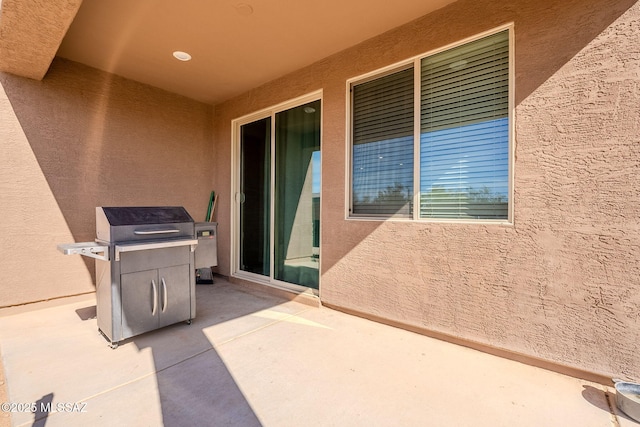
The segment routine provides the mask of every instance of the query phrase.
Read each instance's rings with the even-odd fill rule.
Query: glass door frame
[[[237,278],[285,290],[300,293],[309,293],[318,296],[321,285],[321,275],[319,275],[319,290],[274,279],[274,252],[275,236],[273,231],[275,226],[275,150],[276,114],[315,101],[320,101],[321,114],[320,131],[320,150],[322,154],[322,142],[323,112],[322,89],[299,97],[232,120],[231,183],[231,224],[230,271],[231,277]],[[244,271],[240,269],[240,202],[241,196],[240,192],[241,176],[241,126],[266,118],[271,118],[270,137],[271,160],[270,173],[270,245],[270,261],[269,276]],[[320,240],[319,272],[321,271],[322,257],[322,245]],[[320,219],[322,216],[322,201],[320,207]],[[320,184],[320,194],[322,194],[322,178]],[[320,154],[321,172],[323,159]]]

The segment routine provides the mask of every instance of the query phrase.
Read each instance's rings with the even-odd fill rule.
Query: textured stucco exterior
[[[419,329],[603,375],[640,380],[640,56],[640,4],[635,0],[612,0],[605,5],[597,0],[460,0],[444,8],[223,103],[215,108],[64,60],[56,60],[42,82],[0,74],[0,145],[3,167],[0,171],[1,246],[0,306],[92,291],[93,262],[60,255],[54,248],[58,242],[93,240],[95,205],[184,205],[196,220],[203,218],[211,189],[221,195],[217,205],[219,274],[231,274],[232,120],[315,91],[322,90],[321,299],[326,304]],[[513,224],[508,225],[398,221],[363,221],[344,218],[348,199],[347,80],[510,23],[514,27],[515,111]]]
[[[58,243],[90,241],[95,239],[95,206],[176,205],[184,206],[196,220],[202,221],[206,213],[206,201],[211,190],[211,123],[212,107],[65,60],[56,60],[42,82],[0,73],[0,155],[3,164],[0,170],[0,233],[2,237],[0,279],[0,307],[93,291],[94,260],[76,256],[64,256],[55,249]]]
[[[600,374],[640,379],[640,257],[639,198],[640,136],[640,5],[633,1],[613,1],[605,7],[598,1],[530,1],[463,0],[216,107],[215,116],[216,188],[229,188],[232,119],[316,90],[323,90],[321,296],[323,303],[477,343]],[[495,225],[386,221],[345,220],[347,158],[346,125],[346,80],[511,22],[515,25],[515,96],[514,225]],[[224,230],[229,223],[231,194],[222,199],[219,219]],[[221,271],[229,271],[229,252],[221,254]],[[221,246],[228,249],[230,234],[221,234]]]
[[[36,79],[42,79],[47,72],[62,40],[83,1],[81,0],[1,0],[0,5],[0,71],[7,72]]]

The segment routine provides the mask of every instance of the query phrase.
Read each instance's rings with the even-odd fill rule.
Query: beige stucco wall
[[[230,188],[232,119],[316,90],[323,89],[321,299],[326,303],[604,375],[640,379],[640,175],[640,5],[634,0],[615,0],[604,4],[595,0],[541,1],[463,0],[216,107],[214,128],[215,156],[214,180],[216,188]],[[515,23],[516,123],[514,222],[512,226],[344,220],[346,190],[345,80],[460,40],[509,22]],[[220,199],[220,272],[229,272],[230,192]]]
[[[93,240],[95,205],[184,205],[197,221],[203,219],[211,189],[220,195],[216,218],[219,222],[219,273],[230,273],[231,120],[319,89],[323,91],[322,263],[321,298],[325,303],[597,373],[640,380],[640,221],[640,6],[636,0],[612,0],[605,6],[598,0],[460,0],[454,4],[215,107],[202,104],[64,60],[56,60],[42,82],[0,74],[0,284],[0,307],[93,291],[93,263],[80,257],[66,257],[56,251],[56,243]],[[516,123],[514,222],[512,226],[345,220],[346,180],[346,80],[509,22],[515,22]]]
[[[212,107],[65,60],[55,60],[43,81],[37,81],[0,73],[0,242],[0,284],[0,307],[93,291],[93,261],[79,256],[64,256],[55,249],[58,243],[89,241],[95,240],[95,207],[125,205],[180,205],[185,207],[198,222],[204,220],[211,186],[212,151],[211,142],[211,125]]]

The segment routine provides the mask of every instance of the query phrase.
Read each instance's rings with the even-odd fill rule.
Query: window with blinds
[[[509,205],[509,110],[509,66],[509,30],[503,31],[414,61],[415,66],[352,86],[352,216],[398,216],[420,219],[508,219]],[[419,117],[415,118],[414,99],[419,99]],[[420,190],[416,196],[417,210],[413,208],[413,188]],[[416,153],[413,137],[420,134]],[[413,83],[418,77],[420,82],[419,88]]]
[[[378,215],[411,217],[413,196],[414,128],[414,72],[412,67],[353,87],[353,99],[352,194],[352,213],[356,215]]]
[[[420,218],[432,218],[507,219],[508,210],[509,72],[509,51],[508,30],[476,41],[421,59],[420,197]]]

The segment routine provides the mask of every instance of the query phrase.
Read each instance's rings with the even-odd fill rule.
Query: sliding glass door
[[[275,145],[275,166],[274,279],[318,289],[319,269],[319,249],[320,147],[320,100],[311,103],[284,111],[276,114]]]
[[[238,230],[238,275],[245,273],[262,276],[271,283],[289,284],[319,289],[320,223],[320,146],[321,100],[314,101],[273,112],[268,116],[239,126],[239,169],[238,192],[236,196]]]
[[[239,251],[240,270],[266,276],[270,275],[270,193],[271,159],[270,152],[271,118],[266,118],[241,126],[240,143],[240,185],[239,200],[240,204],[239,215],[240,228]]]

